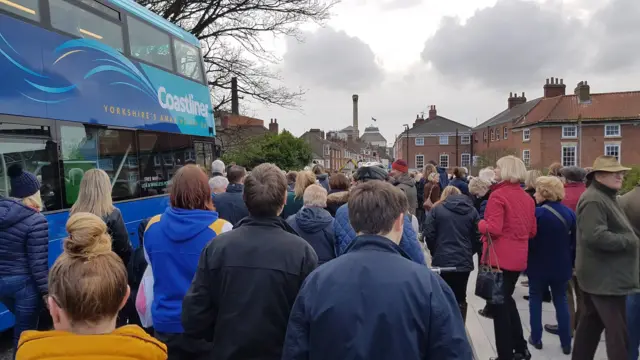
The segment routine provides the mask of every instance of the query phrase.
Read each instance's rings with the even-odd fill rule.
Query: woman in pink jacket
[[[526,175],[526,168],[523,161],[513,156],[507,156],[498,160],[495,175],[496,184],[491,187],[491,194],[487,203],[484,219],[478,223],[478,229],[483,236],[484,248],[482,262],[503,271],[504,279],[503,291],[504,295],[504,303],[500,305],[492,305],[492,312],[494,316],[494,329],[498,356],[495,360],[530,359],[531,355],[527,347],[527,343],[524,337],[520,318],[513,296],[515,286],[521,272],[527,268],[528,246],[529,239],[534,237],[536,233],[535,202],[519,185]],[[494,250],[487,251],[488,241],[488,235],[492,240]]]

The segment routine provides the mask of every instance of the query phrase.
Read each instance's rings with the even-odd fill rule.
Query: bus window
[[[102,42],[116,49],[121,52],[123,51],[123,33],[120,25],[104,19],[103,18],[69,3],[64,0],[49,0],[51,15],[51,21],[54,28],[73,35]]]
[[[195,156],[189,135],[161,133],[140,132],[138,134],[138,141],[140,149],[139,155],[139,159],[141,174],[141,196],[150,196],[168,193],[168,187],[172,176],[177,170],[188,162],[193,162]]]
[[[20,16],[34,21],[40,21],[39,2],[38,0],[0,0],[0,9]]]
[[[176,60],[178,68],[178,73],[195,80],[199,82],[203,82],[203,76],[199,49],[182,41],[175,39],[174,44]]]
[[[66,205],[70,208],[77,199],[80,188],[80,183],[86,171],[96,168],[104,170],[110,177],[112,184],[112,197],[114,201],[134,198],[139,196],[139,180],[136,144],[134,140],[136,134],[132,131],[97,128],[79,124],[78,126],[64,125],[60,127],[66,199]]]
[[[18,165],[25,171],[33,173],[41,183],[40,192],[43,204],[43,211],[57,210],[62,208],[57,161],[57,147],[51,138],[49,126],[34,126],[22,124],[15,124],[1,123],[0,128],[0,196],[10,196],[11,187],[8,172],[11,166]]]
[[[150,25],[142,22],[132,16],[128,16],[128,30],[131,52],[132,56],[139,59],[172,71],[172,58],[169,35],[164,33]]]

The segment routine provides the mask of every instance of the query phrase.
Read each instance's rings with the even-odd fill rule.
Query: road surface
[[[12,349],[11,351],[12,343],[12,331],[7,331],[0,333],[0,360],[12,360]]]

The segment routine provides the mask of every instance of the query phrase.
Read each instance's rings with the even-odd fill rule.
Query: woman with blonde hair
[[[426,216],[424,227],[423,236],[432,256],[432,266],[439,267],[456,267],[456,272],[440,274],[453,291],[461,312],[463,319],[466,319],[467,307],[466,297],[468,280],[470,273],[474,269],[473,258],[475,245],[478,241],[476,227],[479,217],[470,197],[461,193],[457,187],[450,185],[443,190],[441,198]]]
[[[66,229],[69,236],[63,243],[63,252],[58,258],[49,272],[49,293],[47,303],[54,325],[55,331],[26,331],[21,338],[16,355],[17,360],[41,360],[71,358],[85,359],[160,360],[167,359],[166,346],[146,333],[139,326],[129,325],[116,329],[116,320],[118,313],[124,306],[130,294],[125,266],[122,261],[111,249],[111,239],[107,232],[107,228],[102,219],[92,213],[76,212],[67,222]]]
[[[18,165],[14,164],[7,169],[10,180],[10,198],[0,196],[0,300],[15,317],[15,325],[13,329],[13,350],[17,347],[20,336],[23,331],[36,329],[38,325],[39,315],[42,309],[41,302],[42,297],[47,294],[48,249],[48,224],[46,219],[40,212],[42,205],[40,193],[40,184],[35,175],[25,171]]]
[[[429,174],[427,181],[424,188],[424,197],[423,206],[425,213],[430,211],[436,202],[438,202],[441,196],[440,181],[440,175],[437,171]]]
[[[112,200],[112,188],[111,181],[105,171],[100,169],[92,169],[85,172],[81,182],[77,200],[71,208],[70,215],[82,212],[92,213],[102,219],[107,224],[108,232],[112,239],[112,249],[122,260],[124,264],[129,264],[129,260],[132,252],[132,248],[122,215],[119,209],[114,206]]]
[[[487,204],[483,220],[478,222],[478,229],[481,234],[484,245],[482,263],[494,268],[501,268],[504,277],[503,288],[504,301],[501,305],[491,304],[491,312],[493,316],[498,359],[512,359],[515,355],[527,360],[531,358],[524,335],[521,322],[513,295],[517,281],[521,272],[527,268],[527,259],[529,239],[535,236],[537,232],[534,201],[520,186],[526,175],[527,171],[523,161],[513,156],[505,156],[498,160],[494,171],[496,183],[491,188],[492,192]],[[492,248],[488,248],[490,239]]]
[[[316,175],[310,171],[302,171],[297,174],[293,192],[288,192],[287,197],[286,203],[282,212],[281,217],[286,220],[290,216],[296,214],[303,206],[303,198],[304,192],[309,186],[317,183]]]
[[[524,181],[524,190],[533,198],[534,198],[534,194],[536,191],[536,181],[539,177],[543,176],[542,172],[539,170],[529,170],[526,174]]]
[[[433,173],[437,173],[437,170],[435,166],[431,164],[426,164],[420,177],[416,184],[417,199],[418,209],[416,209],[416,215],[421,229],[424,222],[425,216],[425,210],[423,205],[425,201],[425,187],[429,180],[429,176]]]

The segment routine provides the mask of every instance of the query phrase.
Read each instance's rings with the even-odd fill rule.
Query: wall
[[[431,160],[435,160],[439,165],[439,158],[441,154],[449,154],[449,164],[448,168],[452,169],[457,166],[463,166],[461,162],[461,154],[466,153],[471,153],[471,144],[461,144],[461,139],[458,140],[458,154],[456,154],[455,136],[449,136],[449,145],[439,145],[439,136],[428,136],[424,137],[424,145],[420,146],[415,144],[415,137],[409,137],[409,157],[406,156],[407,150],[406,136],[398,139],[396,147],[397,149],[397,159],[403,159],[407,161],[411,169],[416,169],[416,155],[424,155],[424,164],[426,164]]]

